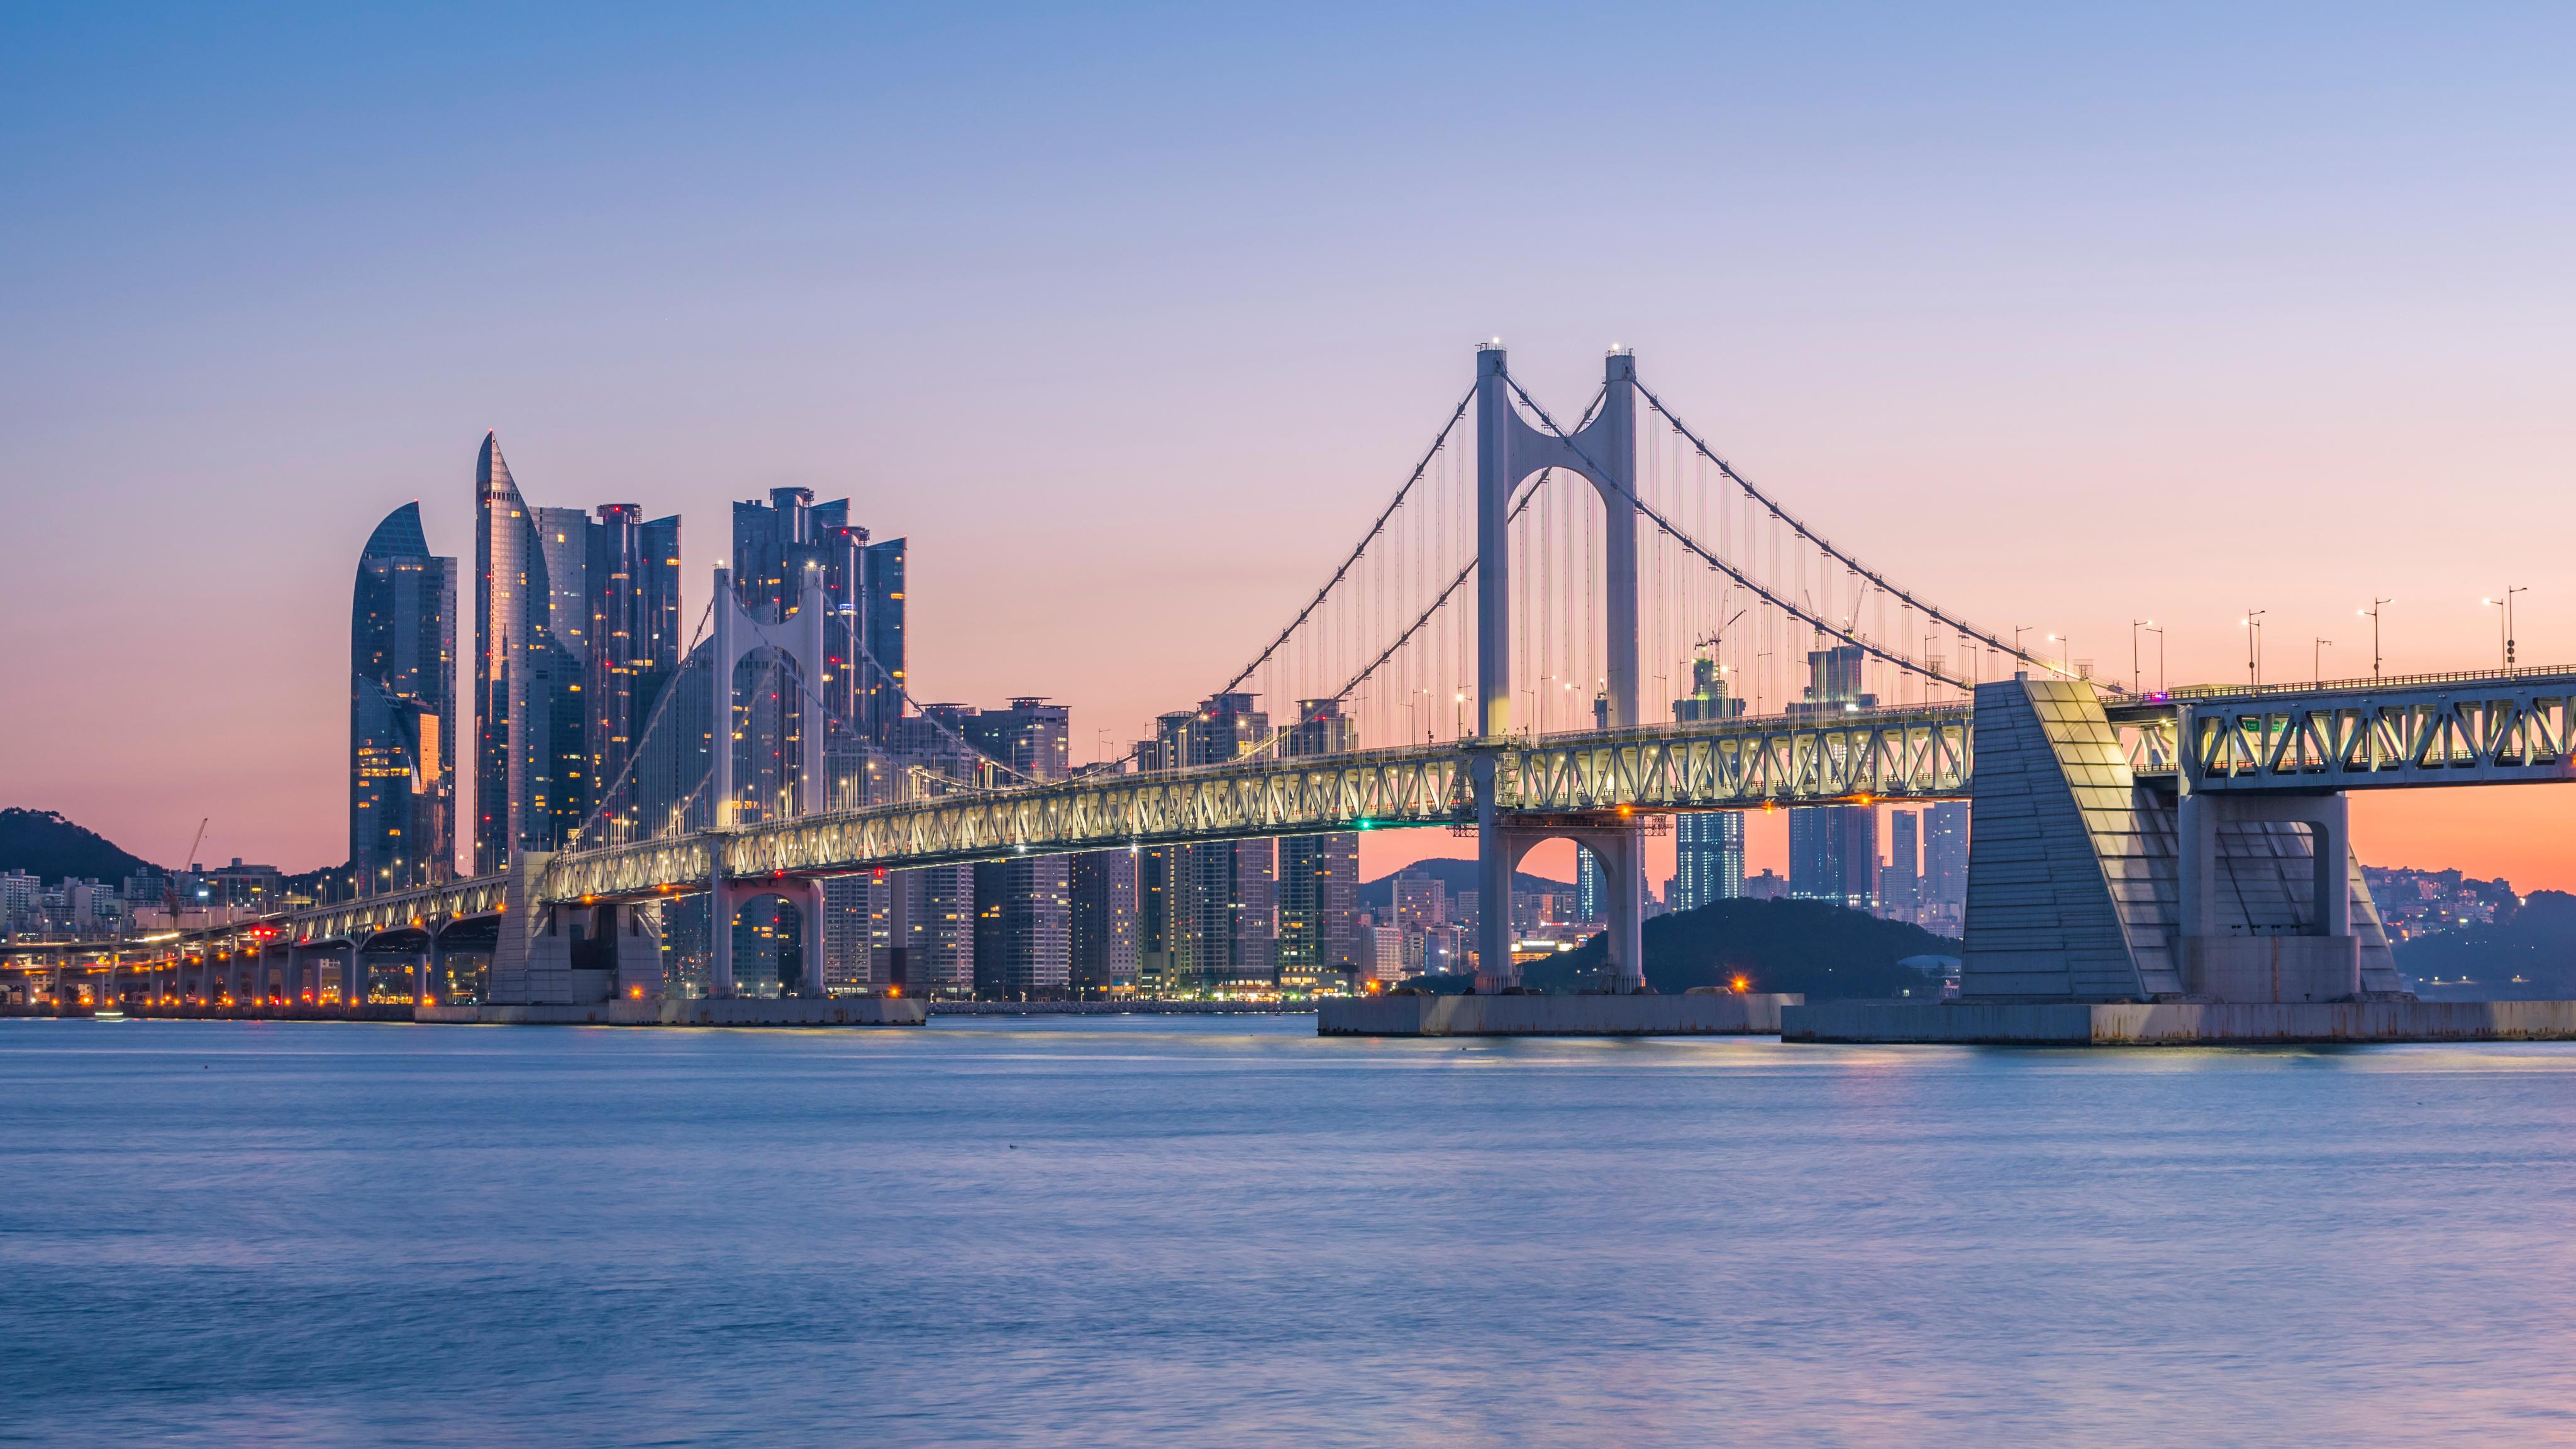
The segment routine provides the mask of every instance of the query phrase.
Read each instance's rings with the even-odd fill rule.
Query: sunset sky
[[[1971,619],[2063,633],[2123,676],[2132,618],[2165,621],[2175,682],[2242,678],[2245,609],[2265,608],[2275,656],[2368,672],[2367,602],[2384,595],[2391,672],[2495,663],[2494,592],[2518,584],[2521,661],[2576,661],[2576,271],[2576,10],[2169,9],[2123,15],[1773,7],[766,8],[626,7],[11,9],[0,27],[0,804],[56,809],[164,863],[211,817],[201,855],[306,868],[346,858],[347,609],[358,548],[386,511],[417,497],[435,550],[472,562],[474,449],[492,427],[532,503],[682,512],[691,619],[727,544],[725,502],[800,483],[911,543],[911,671],[922,698],[1069,702],[1078,758],[1217,685],[1333,566],[1470,380],[1474,341],[1500,334],[1535,392],[1579,407],[1612,340],[1724,450],[1847,548]],[[2566,786],[2392,794],[2355,809],[2363,857],[2576,889]],[[1371,837],[1370,867],[1466,844],[1425,832]],[[1752,864],[1778,866],[1783,833],[1762,821]]]

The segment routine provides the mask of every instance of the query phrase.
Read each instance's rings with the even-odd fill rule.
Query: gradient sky
[[[2490,664],[2496,628],[2478,596],[2522,583],[2521,658],[2576,661],[2576,582],[2564,560],[2576,509],[2576,235],[2576,10],[2169,9],[2132,13],[1612,6],[790,9],[265,7],[237,10],[15,6],[0,30],[0,802],[57,809],[165,862],[212,816],[203,854],[304,867],[345,858],[346,617],[357,549],[385,511],[420,498],[434,549],[472,561],[472,458],[493,427],[532,502],[684,512],[691,619],[725,543],[724,502],[789,482],[853,498],[864,524],[912,539],[912,672],[924,699],[1046,694],[1073,705],[1078,755],[1219,684],[1354,539],[1471,377],[1471,343],[1499,333],[1537,394],[1579,408],[1610,341],[1734,460],[1864,558],[1987,626],[2069,632],[2106,672],[2125,672],[2129,619],[2167,620],[2174,680],[2241,678],[2243,609],[2266,607],[2276,661],[2331,636],[2328,673],[2367,671],[2362,603],[2385,594],[2392,671]],[[2364,857],[2576,888],[2565,788],[2380,797],[2356,812]],[[1453,841],[1378,836],[1373,862]]]

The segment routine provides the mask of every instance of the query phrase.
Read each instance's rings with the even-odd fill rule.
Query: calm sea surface
[[[2101,1053],[1794,1047],[1771,1041],[1384,1043],[1316,1039],[1310,1018],[954,1020],[916,1031],[713,1032],[280,1024],[0,1022],[0,1440],[53,1443],[1488,1445],[1492,1444],[2490,1444],[2576,1442],[2576,1051],[2551,1046]]]

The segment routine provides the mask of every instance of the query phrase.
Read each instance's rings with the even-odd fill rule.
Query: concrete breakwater
[[[1025,1016],[1054,1015],[1122,1015],[1135,1014],[1174,1015],[1305,1014],[1317,1010],[1312,1004],[1179,1001],[1041,1001],[1035,1002],[934,1000],[927,1003],[930,1015]]]

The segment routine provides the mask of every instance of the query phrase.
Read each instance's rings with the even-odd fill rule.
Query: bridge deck
[[[1838,713],[1670,723],[1630,729],[1400,747],[1309,758],[1263,758],[1177,771],[1083,776],[1020,789],[969,793],[553,856],[534,895],[538,902],[648,898],[705,888],[720,861],[728,878],[813,877],[1081,850],[1447,824],[1475,819],[1473,758],[1494,755],[1499,808],[1512,813],[1666,812],[1861,801],[1966,798],[1973,780],[1971,708],[1961,703]],[[2576,667],[2243,688],[2201,688],[2106,700],[2108,714],[2132,736],[2131,763],[2141,774],[2179,770],[2191,790],[2318,791],[2576,779]],[[221,939],[239,945],[260,930],[305,941],[355,939],[495,914],[504,908],[508,879],[495,875],[186,934],[187,950]],[[101,943],[54,943],[9,955],[76,959],[113,949]]]

